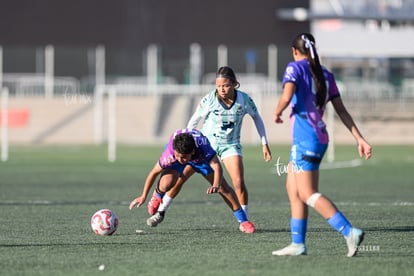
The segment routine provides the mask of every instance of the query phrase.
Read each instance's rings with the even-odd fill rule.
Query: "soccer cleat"
[[[359,245],[361,244],[364,238],[364,232],[361,230],[357,228],[351,228],[351,230],[349,236],[345,238],[347,243],[348,248],[348,252],[347,256],[350,257],[352,257],[356,255],[358,250]]]
[[[155,190],[147,206],[148,208],[148,212],[151,216],[155,214],[157,212],[158,208],[160,205],[162,201],[162,197],[161,199],[157,194]]]
[[[241,232],[248,233],[254,233],[256,231],[255,226],[252,222],[248,221],[247,221],[240,223],[240,224],[239,228]]]
[[[307,250],[305,244],[301,243],[299,244],[295,243],[291,243],[291,244],[284,248],[279,250],[275,251],[272,252],[272,255],[281,256],[294,256],[305,255],[307,254]]]
[[[162,222],[164,218],[164,214],[159,213],[161,212],[156,212],[154,215],[147,219],[147,225],[152,227],[156,227],[158,224]]]

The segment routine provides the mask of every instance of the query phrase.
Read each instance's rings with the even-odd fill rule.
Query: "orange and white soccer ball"
[[[115,213],[112,211],[108,209],[101,209],[94,213],[91,219],[91,226],[93,230],[97,235],[101,236],[108,235],[112,235],[117,230],[118,224],[118,219]]]

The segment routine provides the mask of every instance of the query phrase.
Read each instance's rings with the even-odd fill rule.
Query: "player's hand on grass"
[[[131,210],[135,207],[139,207],[145,202],[145,198],[142,197],[144,196],[141,196],[136,198],[132,201],[131,202],[129,206],[130,211]]]

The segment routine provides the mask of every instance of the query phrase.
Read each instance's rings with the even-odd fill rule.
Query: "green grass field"
[[[128,203],[140,193],[147,173],[161,153],[162,147],[121,146],[118,150],[118,160],[114,163],[106,162],[106,147],[90,146],[41,146],[35,147],[11,146],[9,161],[0,164],[0,275],[238,275],[414,275],[414,179],[414,146],[374,146],[374,158],[355,167],[347,167],[347,161],[359,158],[354,146],[336,146],[336,163],[345,167],[321,170],[320,190],[334,201],[352,223],[366,231],[365,240],[357,257],[348,259],[345,240],[318,215],[311,211],[307,237],[308,255],[297,257],[275,257],[270,253],[290,243],[289,222],[289,206],[284,185],[285,174],[278,175],[275,166],[278,157],[280,163],[287,163],[289,146],[273,145],[272,150],[274,160],[270,163],[262,162],[261,147],[245,147],[245,173],[250,195],[250,217],[257,227],[257,233],[250,235],[241,233],[231,212],[218,195],[205,195],[207,184],[201,176],[195,175],[186,185],[169,210],[163,223],[153,229],[146,225],[147,213],[146,206],[129,212]],[[110,208],[119,216],[119,228],[113,236],[99,237],[92,232],[90,225],[91,215],[100,208]],[[101,272],[98,267],[103,264],[106,268]]]

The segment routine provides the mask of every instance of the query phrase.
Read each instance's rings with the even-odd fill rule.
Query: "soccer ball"
[[[93,230],[97,235],[101,236],[108,235],[112,235],[117,230],[118,224],[118,219],[115,213],[112,211],[108,209],[101,209],[94,213],[91,219],[91,226]]]

